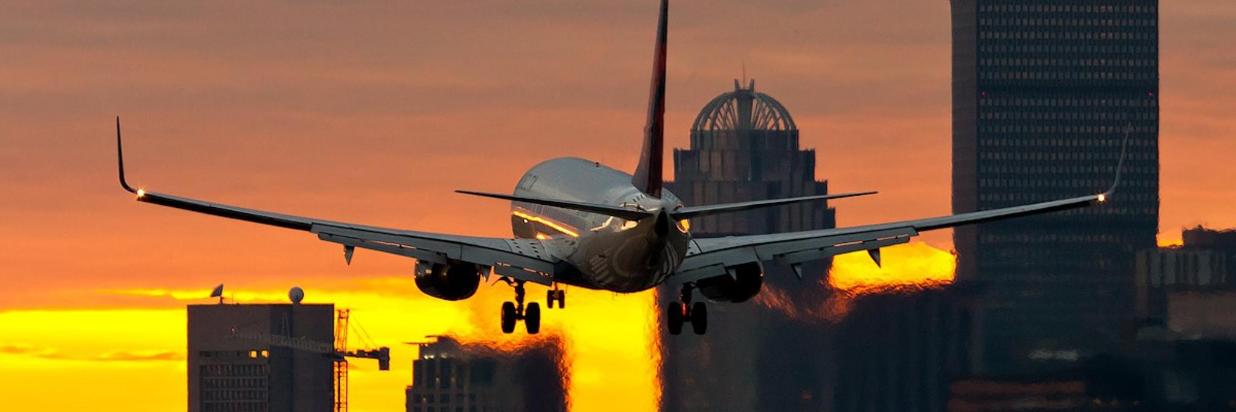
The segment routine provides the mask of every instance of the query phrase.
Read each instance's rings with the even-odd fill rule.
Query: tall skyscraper
[[[984,308],[976,320],[979,372],[1000,373],[1053,367],[1113,346],[1132,308],[1131,278],[1135,251],[1154,247],[1157,228],[1159,164],[1158,0],[952,0],[953,40],[953,210],[959,213],[1097,193],[1111,185],[1125,132],[1129,133],[1128,160],[1115,198],[1103,206],[957,229],[954,240],[959,256],[959,281],[980,281],[986,289]]]
[[[664,411],[818,410],[827,408],[830,370],[827,366],[828,331],[820,325],[802,323],[756,303],[711,305],[708,335],[664,336]],[[754,81],[742,86],[736,79],[733,90],[717,96],[704,106],[691,126],[691,148],[674,150],[675,181],[667,186],[687,204],[696,205],[827,194],[827,181],[815,181],[815,151],[799,149],[799,132],[789,112],[774,97],[756,91]],[[835,226],[835,211],[820,201],[691,220],[692,232],[702,236],[740,235],[830,228]],[[822,300],[827,292],[817,283],[826,275],[827,261],[803,266],[808,279],[800,282],[790,269],[767,264],[764,289],[776,289],[796,299]],[[667,285],[660,292],[675,297],[679,292],[677,285]]]
[[[333,356],[334,328],[334,306],[329,304],[213,304],[209,305],[189,305],[188,310],[188,399],[190,412],[294,412],[331,412],[334,406],[333,373]]]

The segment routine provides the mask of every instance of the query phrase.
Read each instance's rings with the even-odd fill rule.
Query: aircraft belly
[[[640,292],[656,286],[662,282],[679,266],[685,253],[685,242],[669,241],[655,241],[641,233],[597,233],[581,241],[572,258],[583,276],[601,289],[624,293]]]

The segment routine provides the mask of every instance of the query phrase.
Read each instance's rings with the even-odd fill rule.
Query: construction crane
[[[337,309],[336,314],[334,351],[333,355],[335,380],[334,395],[334,412],[346,412],[348,408],[348,358],[377,359],[380,371],[390,371],[390,347],[380,347],[376,349],[364,349],[349,351],[347,347],[350,313],[350,309]]]

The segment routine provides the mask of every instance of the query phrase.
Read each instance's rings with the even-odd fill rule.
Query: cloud
[[[115,362],[177,361],[183,361],[185,357],[184,353],[173,351],[113,351],[96,354],[78,354],[68,353],[52,348],[36,348],[30,345],[18,345],[11,344],[0,346],[0,355],[7,355],[22,356],[46,360],[61,361]]]
[[[19,355],[27,354],[35,352],[34,348],[28,345],[21,345],[7,344],[5,345],[0,345],[0,354]]]
[[[167,351],[162,352],[110,352],[98,355],[89,359],[99,361],[181,361],[185,359],[185,354],[181,352]]]

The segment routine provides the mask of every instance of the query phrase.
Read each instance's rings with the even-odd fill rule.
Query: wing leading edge
[[[135,194],[138,201],[211,215],[308,232],[318,235],[320,240],[341,244],[345,247],[345,257],[350,261],[353,248],[362,248],[409,257],[432,263],[446,263],[450,260],[470,262],[492,268],[499,275],[546,285],[551,285],[553,268],[556,261],[540,240],[475,237],[412,231],[368,226],[250,209],[184,197],[152,192],[132,187],[125,179],[119,118],[117,117],[117,148],[120,184],[125,190]]]

